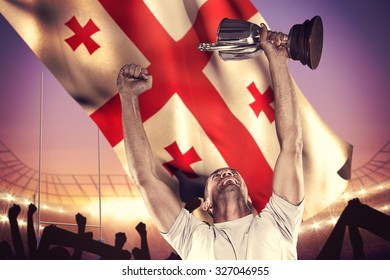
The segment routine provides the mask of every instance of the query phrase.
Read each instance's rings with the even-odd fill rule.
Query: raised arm
[[[15,252],[17,260],[18,259],[25,259],[24,247],[18,224],[17,218],[20,213],[21,209],[19,205],[15,204],[13,206],[9,208],[8,215],[11,232],[11,235]]]
[[[138,98],[141,93],[151,88],[152,84],[152,76],[148,74],[147,70],[138,65],[130,64],[122,67],[118,75],[117,84],[122,105],[122,117],[124,136],[124,141],[129,169],[134,181],[137,185],[144,200],[147,208],[158,229],[162,232],[168,232],[180,212],[182,207],[178,198],[168,185],[159,179],[155,171],[155,163],[148,139],[144,129],[141,117]]]
[[[82,245],[82,241],[81,240],[85,238],[85,239],[88,238],[86,233],[85,232],[86,227],[87,219],[86,217],[79,213],[78,212],[75,216],[76,224],[77,222],[77,227],[78,229],[77,234],[79,238],[76,240],[73,253],[71,258],[74,260],[80,260],[82,257],[83,252]]]
[[[298,108],[297,99],[293,83],[288,67],[288,54],[287,49],[280,44],[284,35],[280,33],[268,32],[266,27],[262,24],[262,31],[260,43],[269,61],[269,65],[275,100],[275,122],[277,135],[280,147],[280,152],[274,169],[273,184],[273,192],[292,204],[297,205],[303,200],[304,195],[302,152],[303,147],[302,128]]]
[[[37,255],[37,241],[34,226],[33,216],[36,211],[37,211],[37,207],[34,204],[30,203],[28,208],[27,219],[27,236],[29,252],[29,258],[32,259],[36,259]]]

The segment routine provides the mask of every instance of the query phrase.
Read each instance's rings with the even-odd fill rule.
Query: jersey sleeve
[[[272,194],[269,201],[266,205],[264,209],[259,214],[260,218],[270,220],[273,222],[285,239],[286,239],[295,244],[297,241],[299,230],[302,220],[304,208],[304,200],[297,206],[290,203],[273,193]]]
[[[170,230],[166,233],[161,233],[164,238],[176,251],[180,255],[182,259],[186,259],[188,254],[191,250],[193,234],[195,229],[200,226],[204,225],[206,224],[198,219],[187,210],[183,208],[174,223]]]

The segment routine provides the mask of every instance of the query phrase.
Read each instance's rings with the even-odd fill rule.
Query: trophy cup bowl
[[[260,26],[250,22],[246,21],[224,18],[219,25],[217,33],[217,43],[200,43],[198,49],[202,51],[218,51],[221,58],[226,61],[235,60],[240,60],[249,59],[258,56],[262,50],[259,43],[261,31]],[[307,20],[303,23],[294,25],[290,30],[288,35],[282,43],[287,49],[290,58],[294,60],[299,60],[303,65],[307,65],[312,69],[316,69],[320,61],[323,43],[323,26],[321,18],[315,15],[311,20]]]

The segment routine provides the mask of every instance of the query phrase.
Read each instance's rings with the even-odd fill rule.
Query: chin
[[[240,187],[234,184],[226,184],[228,185],[222,186],[218,189],[221,191],[227,192],[225,191],[239,191],[240,189]]]

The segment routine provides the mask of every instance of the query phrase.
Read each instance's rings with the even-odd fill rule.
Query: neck
[[[223,222],[236,220],[246,216],[250,214],[252,214],[252,212],[248,205],[247,205],[245,201],[240,202],[242,203],[218,203],[218,205],[214,205],[213,210],[213,217],[214,223],[219,223]]]

